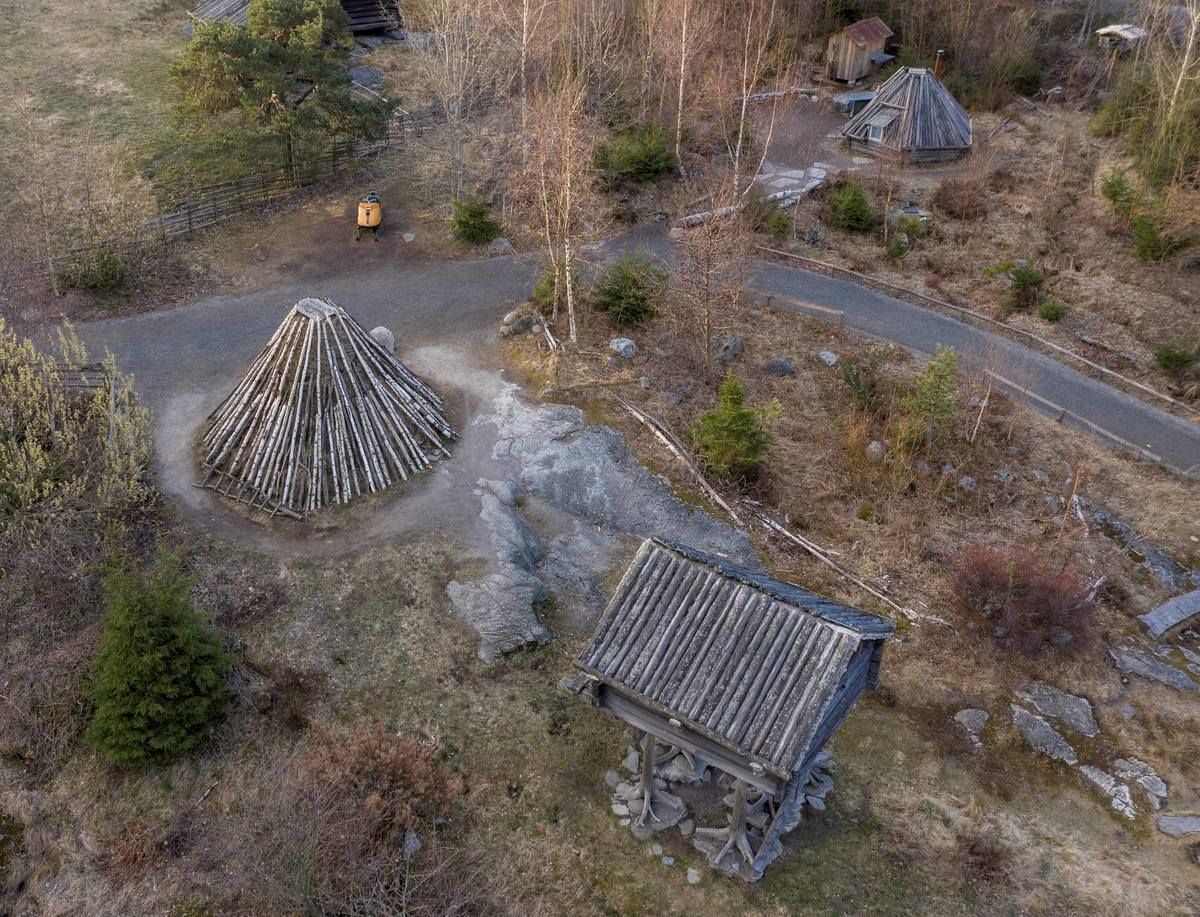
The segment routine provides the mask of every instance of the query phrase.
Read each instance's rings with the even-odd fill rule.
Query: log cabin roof
[[[660,539],[644,541],[576,665],[593,680],[675,725],[701,736],[785,780],[809,762],[858,697],[846,699],[838,694],[853,659],[871,667],[864,686],[877,688],[882,642],[895,630],[891,622],[788,583]],[[829,722],[832,709],[838,722]]]
[[[205,0],[190,12],[194,18],[204,21],[213,21],[226,20],[234,25],[248,25],[248,7],[251,0]]]
[[[341,0],[342,7],[350,19],[349,31],[354,32],[370,31],[401,27],[401,17],[397,0]],[[227,20],[234,25],[248,25],[248,10],[251,0],[205,0],[190,12],[196,19],[207,21]]]
[[[860,48],[888,38],[894,34],[886,24],[878,17],[872,17],[845,27],[842,31]]]
[[[839,134],[844,138],[865,144],[870,141],[870,127],[880,127],[881,116],[891,112],[898,113],[883,124],[883,136],[878,142],[885,148],[901,153],[928,150],[966,150],[972,145],[971,119],[950,93],[936,78],[931,70],[920,68],[901,68],[880,86],[874,99],[848,121]]]

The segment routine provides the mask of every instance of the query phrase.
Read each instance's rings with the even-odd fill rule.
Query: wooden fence
[[[836,265],[759,245],[761,251],[795,260],[802,263],[806,269],[833,277],[850,279],[856,284],[869,287],[894,298],[952,313],[957,317],[976,321],[1033,344],[1037,347],[1049,351],[1051,355],[1061,355],[1138,391],[1167,403],[1166,411],[1171,414],[1173,408],[1181,409],[1192,423],[1200,423],[1200,411],[1182,402],[1060,346],[1022,329],[1016,328],[966,308],[943,301],[913,290]]]
[[[112,239],[69,250],[66,257],[77,256],[102,248],[112,251],[124,251],[185,236],[329,178],[385,150],[402,146],[410,137],[419,135],[444,119],[444,107],[438,103],[413,112],[398,112],[389,123],[387,134],[377,140],[353,141],[337,146],[319,158],[248,177],[185,189],[182,209],[162,215]],[[484,102],[490,101],[490,94],[485,94]]]

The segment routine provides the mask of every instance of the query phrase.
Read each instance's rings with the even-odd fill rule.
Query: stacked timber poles
[[[285,319],[236,388],[210,416],[208,430],[202,438],[204,481],[200,484],[253,507],[299,519],[328,505],[342,504],[359,495],[379,491],[428,467],[441,455],[450,455],[445,444],[455,436],[443,415],[442,402],[430,388],[366,332],[345,310],[328,300],[302,299]]]

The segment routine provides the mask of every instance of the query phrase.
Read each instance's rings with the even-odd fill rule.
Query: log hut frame
[[[212,413],[202,441],[204,479],[199,485],[274,515],[278,513],[298,520],[328,505],[345,503],[360,494],[382,490],[450,454],[446,445],[454,436],[437,395],[339,306],[325,299],[307,298],[297,302],[231,394]]]
[[[697,756],[736,778],[732,818],[728,828],[698,829],[698,835],[725,839],[724,847],[710,859],[716,866],[735,849],[745,860],[735,871],[754,882],[780,850],[781,837],[797,825],[805,799],[804,787],[821,759],[823,745],[848,715],[864,691],[877,689],[884,643],[894,630],[893,623],[801,588],[668,541],[653,538],[644,542],[610,601],[591,640],[575,663],[581,673],[563,685],[578,697],[647,733],[641,756],[643,807],[638,821],[645,823],[654,797],[654,740]],[[752,810],[768,805],[773,816],[761,839],[748,834],[745,820]]]

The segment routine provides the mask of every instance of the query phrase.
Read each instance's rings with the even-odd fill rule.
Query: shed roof
[[[608,606],[596,632],[576,663],[584,672],[649,708],[783,776],[794,774],[808,757],[852,658],[864,643],[882,641],[895,630],[891,622],[777,579],[741,568],[687,547],[654,538],[644,542]]]
[[[972,145],[971,120],[949,91],[937,80],[932,71],[922,68],[901,68],[878,88],[875,99],[849,120],[840,133],[845,139],[865,143],[869,140],[869,129],[880,115],[889,111],[899,111],[899,116],[889,120],[881,142],[884,147],[899,153],[927,150],[966,150]]]
[[[1147,36],[1148,32],[1142,28],[1129,24],[1112,25],[1096,30],[1096,34],[1103,37],[1118,37],[1127,41],[1137,41]]]
[[[859,47],[865,46],[893,36],[894,32],[878,17],[872,17],[845,27],[842,31]]]

